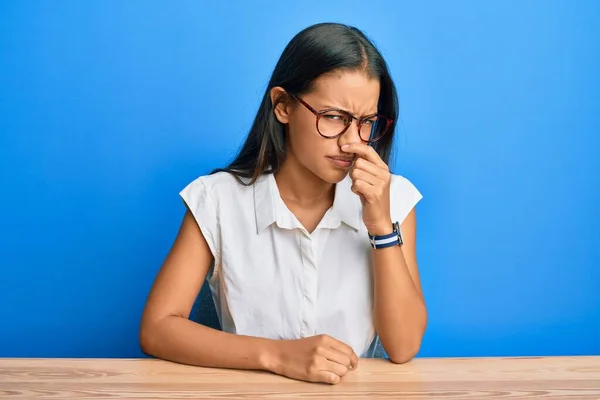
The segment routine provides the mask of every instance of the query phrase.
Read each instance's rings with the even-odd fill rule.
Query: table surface
[[[5,399],[188,399],[246,399],[259,398],[282,399],[419,399],[427,398],[452,399],[524,398],[529,399],[600,399],[600,357],[546,357],[438,359],[430,358],[418,358],[400,366],[383,359],[361,359],[357,370],[349,372],[340,384],[334,385],[306,383],[264,372],[201,368],[153,359],[16,359],[0,358],[0,398]]]

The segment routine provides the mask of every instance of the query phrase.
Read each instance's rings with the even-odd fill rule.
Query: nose
[[[359,132],[358,127],[358,121],[353,120],[347,130],[338,138],[338,143],[340,147],[346,144],[358,143],[362,142]]]

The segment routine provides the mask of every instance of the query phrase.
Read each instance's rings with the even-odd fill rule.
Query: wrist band
[[[372,248],[375,249],[390,247],[403,244],[403,240],[399,224],[400,223],[396,222],[392,226],[393,232],[389,234],[377,236],[369,234],[369,240]]]

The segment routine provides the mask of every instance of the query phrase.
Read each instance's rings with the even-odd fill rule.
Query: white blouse
[[[248,187],[241,185],[230,173],[220,172],[197,178],[184,188],[180,193],[196,220],[209,246],[215,261],[207,276],[221,327],[226,332],[273,339],[296,339],[321,334],[327,334],[351,346],[359,357],[365,357],[373,348],[376,337],[373,322],[373,285],[371,249],[366,228],[361,219],[362,208],[359,197],[350,190],[351,182],[349,175],[336,186],[333,206],[327,211],[315,230],[311,234],[304,228],[282,200],[273,174],[262,175],[254,185]],[[392,175],[391,190],[391,220],[402,222],[422,196],[410,181],[399,175]]]

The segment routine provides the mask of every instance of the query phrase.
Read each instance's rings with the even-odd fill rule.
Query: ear
[[[278,121],[283,124],[287,124],[289,121],[289,117],[291,110],[291,104],[289,100],[289,97],[284,89],[278,86],[272,88],[270,92],[271,102],[274,107],[274,113]]]

